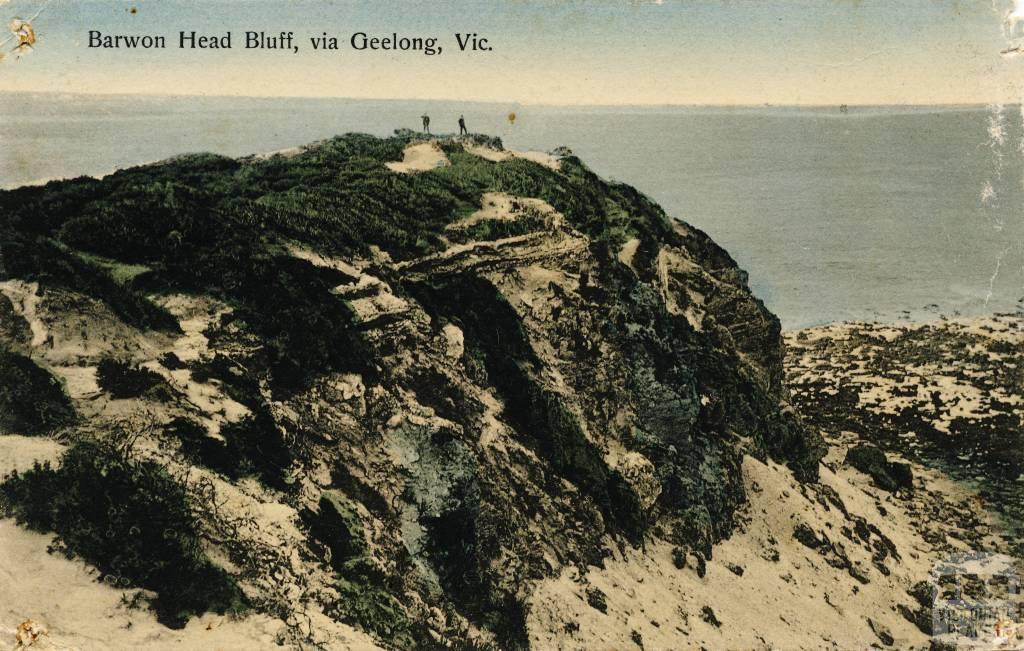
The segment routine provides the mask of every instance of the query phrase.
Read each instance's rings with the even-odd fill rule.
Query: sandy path
[[[36,347],[45,344],[49,332],[44,322],[39,318],[38,309],[41,299],[38,293],[38,283],[29,283],[18,280],[11,280],[0,283],[0,291],[8,297],[15,309],[29,325],[32,335],[31,347]]]
[[[291,158],[300,154],[307,150],[305,146],[297,146],[256,154],[255,158],[259,160],[267,160],[276,156],[280,156],[286,158]]]

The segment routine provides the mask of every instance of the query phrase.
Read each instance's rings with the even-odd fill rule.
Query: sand
[[[635,271],[633,264],[633,260],[641,241],[637,238],[632,238],[623,244],[617,255],[617,259],[621,262]]]
[[[276,649],[275,635],[285,623],[265,616],[259,616],[237,621],[210,614],[194,619],[183,631],[174,631],[163,626],[148,611],[127,609],[121,601],[125,592],[96,581],[95,571],[83,563],[45,553],[53,536],[32,532],[18,526],[10,518],[0,521],[0,649],[13,648],[15,628],[28,619],[44,625],[49,633],[30,648],[42,650],[149,649]],[[64,446],[48,438],[0,435],[0,476],[29,469],[35,461],[57,461]]]
[[[437,141],[429,141],[410,144],[404,149],[402,161],[385,163],[387,167],[394,172],[406,174],[427,171],[450,164],[445,154],[441,149]]]
[[[49,438],[24,436],[16,434],[0,435],[0,479],[15,471],[22,472],[31,469],[35,462],[43,463],[48,461],[53,462],[57,460],[64,449],[63,445]]]
[[[460,220],[448,225],[446,230],[460,230],[484,221],[512,221],[528,215],[534,215],[547,218],[562,217],[551,205],[540,199],[516,196],[501,192],[485,192],[481,198],[481,209]]]
[[[560,169],[560,158],[553,154],[545,152],[533,151],[498,150],[480,145],[465,146],[465,150],[470,153],[494,162],[502,162],[518,158],[531,161],[542,165],[556,171]]]
[[[310,620],[287,622],[267,615],[255,614],[240,619],[208,613],[192,619],[183,630],[173,630],[159,623],[149,610],[128,607],[127,603],[137,591],[117,589],[97,581],[97,571],[80,561],[46,553],[53,536],[33,532],[16,525],[12,518],[0,521],[0,649],[14,646],[15,630],[26,619],[42,625],[49,632],[30,648],[45,651],[77,651],[155,649],[206,649],[247,651],[261,649],[290,649],[299,647],[279,644],[291,627],[316,628],[324,649],[343,651],[379,649],[370,637],[311,610],[305,613]],[[64,446],[46,438],[0,435],[0,476],[30,468],[34,460],[55,462]],[[268,503],[252,506],[240,492],[222,496],[236,514],[258,507],[262,534],[271,545],[278,537],[299,536],[291,523],[295,511],[281,504]]]
[[[47,554],[43,551],[50,542],[50,536],[27,531],[9,520],[0,520],[0,548],[4,561],[0,566],[0,644],[14,644],[14,629],[26,619],[41,623],[49,634],[30,648],[43,650],[162,649],[218,649],[244,651],[256,649],[281,649],[275,643],[277,631],[285,626],[284,622],[262,615],[236,620],[211,614],[195,618],[182,630],[173,630],[161,625],[149,611],[128,608],[121,600],[127,593],[96,581],[95,572],[83,563]]]
[[[741,511],[741,525],[731,537],[715,546],[703,579],[692,562],[682,569],[675,568],[670,547],[662,542],[643,549],[617,548],[603,568],[590,567],[584,577],[574,568],[567,569],[558,578],[545,581],[536,589],[529,620],[531,642],[541,649],[615,650],[637,648],[635,631],[646,650],[697,649],[733,650],[772,649],[784,650],[863,649],[881,642],[872,626],[893,636],[895,649],[928,649],[928,637],[896,611],[896,606],[917,607],[905,590],[924,578],[942,553],[924,540],[914,522],[913,503],[906,504],[871,485],[870,478],[846,466],[822,467],[821,483],[835,491],[852,516],[860,516],[877,527],[897,548],[901,560],[886,559],[887,577],[872,566],[871,551],[839,534],[850,521],[837,507],[821,504],[810,486],[802,488],[785,467],[746,457],[742,469],[750,503]],[[802,523],[842,544],[850,559],[871,581],[865,585],[854,579],[848,571],[831,566],[822,555],[793,538],[795,524]],[[918,466],[920,499],[935,498],[950,502],[966,498],[965,490]],[[586,593],[595,587],[606,595],[606,614],[588,604]],[[721,625],[711,623],[710,612]]]

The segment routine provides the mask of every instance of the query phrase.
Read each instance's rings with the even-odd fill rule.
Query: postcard
[[[0,0],[0,385],[0,649],[666,650],[1024,649],[1024,0]]]

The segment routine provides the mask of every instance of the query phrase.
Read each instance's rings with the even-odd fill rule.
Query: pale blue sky
[[[1008,44],[1002,25],[1011,0],[637,0],[544,1],[284,0],[50,0],[34,22],[39,39],[35,52],[18,61],[10,55],[0,66],[0,89],[84,92],[427,98],[558,104],[700,104],[969,103],[1020,100],[1024,87],[1024,61],[999,56]],[[355,32],[439,37],[445,53],[434,58],[415,53],[355,52],[347,48],[347,37]],[[106,34],[158,34],[167,36],[168,50],[99,50],[86,47],[90,28]],[[295,31],[300,53],[245,51],[241,46],[244,30]],[[176,48],[179,29],[213,34],[234,33],[234,51],[183,51]],[[463,54],[455,48],[454,32],[476,32],[489,38],[495,51],[484,54]],[[43,0],[13,0],[0,6],[0,18],[32,16]],[[338,52],[314,52],[307,39],[324,31],[339,36],[344,48]]]

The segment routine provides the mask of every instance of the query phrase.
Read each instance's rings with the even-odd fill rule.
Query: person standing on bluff
[[[459,135],[468,135],[468,131],[465,124],[464,116],[460,115],[458,122],[460,131],[459,130]]]
[[[429,134],[430,132],[429,130],[430,120],[429,116],[425,114],[421,116],[423,127],[423,131]]]

